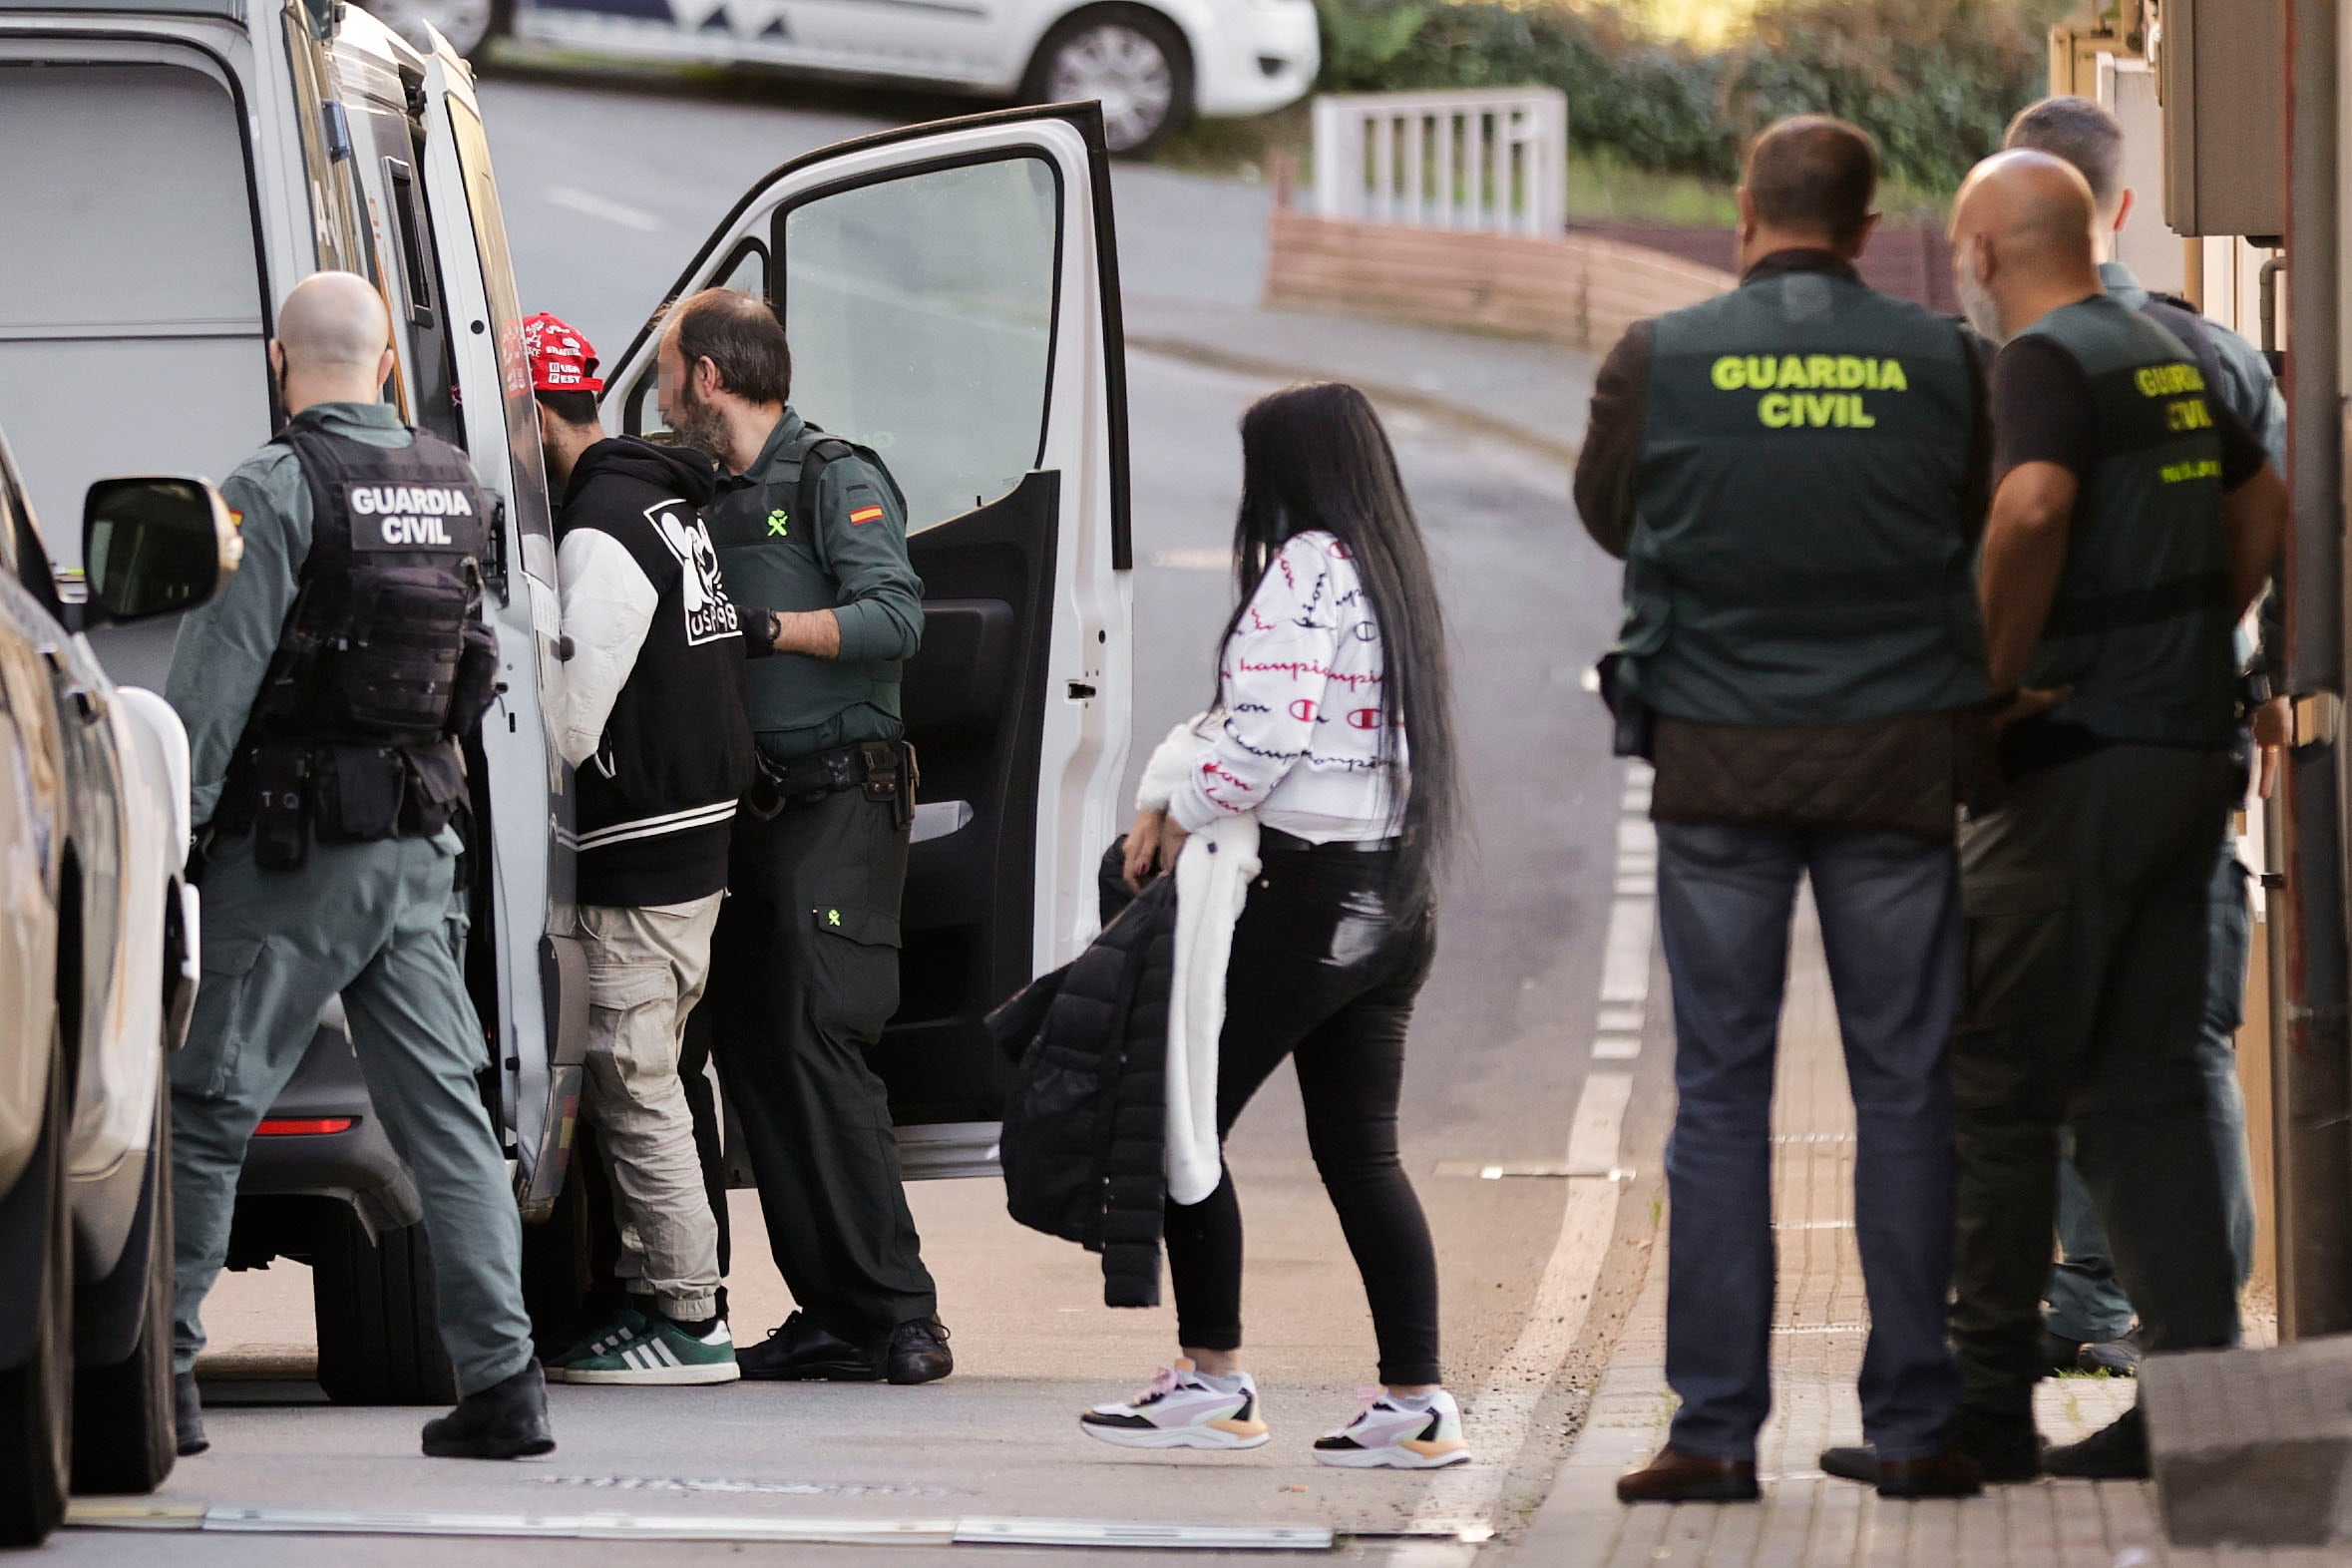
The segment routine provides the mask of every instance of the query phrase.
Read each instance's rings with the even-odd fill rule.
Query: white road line
[[[1386,1568],[1469,1568],[1480,1541],[1490,1538],[1502,1486],[1529,1439],[1538,1407],[1563,1361],[1583,1330],[1614,1229],[1619,1189],[1616,1177],[1571,1177],[1558,1233],[1523,1328],[1511,1351],[1498,1362],[1465,1412],[1464,1425],[1476,1462],[1433,1473],[1407,1530],[1431,1534],[1454,1529],[1454,1540],[1410,1540],[1391,1549]],[[1592,1060],[1622,1061],[1638,1057],[1645,1020],[1655,914],[1656,834],[1648,819],[1649,770],[1629,762],[1617,835],[1617,893],[1607,922]],[[1634,1088],[1630,1072],[1588,1070],[1570,1128],[1564,1167],[1570,1171],[1617,1171],[1624,1117]]]
[[[559,186],[549,188],[545,194],[548,203],[638,232],[653,233],[662,231],[668,226],[662,219],[641,209],[575,188]]]
[[[1604,1004],[1640,1004],[1646,1000],[1651,955],[1654,904],[1648,900],[1620,898],[1613,903],[1605,941],[1600,998]]]

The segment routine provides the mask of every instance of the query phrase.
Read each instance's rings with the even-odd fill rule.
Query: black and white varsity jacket
[[[578,900],[585,905],[639,907],[686,903],[726,887],[731,821],[754,773],[753,751],[740,689],[744,659],[736,609],[723,590],[714,550],[697,511],[713,494],[713,470],[700,455],[624,437],[601,440],[582,454],[566,487],[558,518],[562,628],[574,647],[551,692],[555,734],[577,777]]]

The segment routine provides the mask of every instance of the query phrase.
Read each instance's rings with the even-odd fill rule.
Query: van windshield
[[[226,474],[269,435],[266,327],[242,119],[218,69],[190,51],[186,63],[157,60],[150,45],[147,59],[0,62],[0,417],[61,570],[78,567],[81,494],[91,480],[120,471]]]
[[[448,102],[456,152],[465,180],[498,354],[513,481],[513,504],[519,529],[526,537],[521,555],[524,570],[553,581],[552,528],[545,499],[547,491],[536,404],[521,328],[522,320],[500,202],[491,168],[488,140],[481,121],[471,106],[454,97]],[[545,549],[534,548],[529,541],[534,535],[547,544]]]

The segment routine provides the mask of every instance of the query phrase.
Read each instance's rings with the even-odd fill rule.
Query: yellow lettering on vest
[[[1815,428],[1822,428],[1831,425],[1841,399],[1836,396],[1807,394],[1799,400],[1803,406],[1803,417],[1800,423]]]
[[[1718,390],[1728,392],[1740,390],[1745,383],[1742,360],[1738,357],[1726,355],[1718,359],[1712,367],[1712,382]]]
[[[2193,364],[2170,363],[2144,367],[2135,373],[2135,384],[2144,396],[2152,398],[2170,397],[2186,392],[2205,390],[2200,369]]]
[[[2212,421],[2208,407],[2201,397],[2179,399],[2169,403],[2166,410],[2167,427],[2173,432],[2182,433],[2211,428]]]
[[[1869,378],[1869,362],[1857,356],[1840,356],[1836,363],[1836,386],[1849,391],[1867,386]]]
[[[1781,393],[1768,393],[1760,400],[1758,407],[1760,421],[1767,427],[1776,429],[1785,428],[1795,422],[1790,412],[1791,397]]]
[[[1807,375],[1803,359],[1798,356],[1789,355],[1782,357],[1778,367],[1776,385],[1782,388],[1805,388],[1811,384]]]
[[[1907,380],[1901,360],[1890,358],[1879,362],[1879,378],[1874,386],[1874,390],[1901,392],[1908,390]]]
[[[1806,363],[1808,384],[1817,388],[1835,387],[1838,383],[1838,362],[1834,355],[1814,355],[1808,357]]]
[[[1844,400],[1847,404],[1850,412],[1850,423],[1855,428],[1867,429],[1875,428],[1875,419],[1866,412],[1864,401],[1858,394],[1848,394]]]

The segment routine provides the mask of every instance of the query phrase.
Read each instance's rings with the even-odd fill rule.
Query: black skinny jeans
[[[1219,1061],[1217,1118],[1221,1138],[1284,1057],[1294,1056],[1312,1153],[1366,1285],[1385,1383],[1407,1385],[1439,1382],[1436,1269],[1427,1223],[1398,1155],[1397,1116],[1408,1020],[1434,955],[1434,915],[1421,899],[1400,915],[1386,889],[1394,854],[1339,848],[1269,848],[1234,933]],[[1196,1205],[1166,1207],[1165,1234],[1182,1347],[1226,1351],[1240,1348],[1243,1231],[1230,1170],[1209,1198]]]

